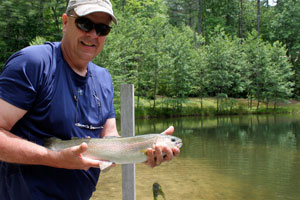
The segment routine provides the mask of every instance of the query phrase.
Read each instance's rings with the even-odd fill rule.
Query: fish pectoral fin
[[[114,162],[105,161],[103,163],[102,161],[100,165],[99,166],[99,167],[102,173],[105,173],[109,171],[110,170],[113,163]]]
[[[147,153],[148,149],[143,149],[139,151],[143,153],[146,155],[147,155]],[[153,150],[153,153],[155,153],[155,150]]]
[[[140,150],[140,152],[146,155],[147,155],[147,149],[144,149]]]

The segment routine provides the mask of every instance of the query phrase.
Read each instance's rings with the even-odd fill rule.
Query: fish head
[[[173,147],[181,148],[183,144],[181,139],[175,136],[165,135],[161,134],[162,138],[161,136],[161,141],[158,141],[156,145],[159,144],[159,143],[168,145],[171,148],[175,148]]]
[[[175,147],[180,148],[181,148],[183,144],[181,139],[177,137],[173,136],[171,136],[171,142],[173,143]]]

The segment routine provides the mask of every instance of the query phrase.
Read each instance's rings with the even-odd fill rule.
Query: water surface
[[[143,164],[136,164],[136,184],[137,200],[153,200],[152,184],[157,182],[161,185],[167,200],[179,200],[183,199],[196,200],[242,200],[267,200],[295,200],[300,199],[300,115],[261,115],[257,116],[243,116],[208,118],[185,118],[136,121],[136,134],[141,134],[161,132],[169,126],[174,124],[175,130],[175,135],[183,139],[183,145],[180,156],[172,161],[152,169]],[[105,199],[118,200],[122,199],[121,166],[117,166],[105,174],[101,175],[96,190],[91,200]]]

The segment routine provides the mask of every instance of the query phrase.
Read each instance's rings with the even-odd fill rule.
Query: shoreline
[[[172,100],[172,103],[166,103],[165,98],[159,97],[156,101],[156,105],[154,108],[154,100],[150,100],[142,99],[139,103],[135,103],[135,119],[168,118],[189,117],[196,116],[200,117],[225,116],[241,115],[264,114],[279,114],[300,113],[300,101],[291,99],[286,103],[281,103],[274,108],[274,104],[269,102],[269,106],[265,103],[261,102],[259,107],[257,110],[257,102],[255,101],[252,102],[253,104],[251,108],[248,107],[248,100],[239,98],[237,99],[233,99],[229,100],[235,102],[232,104],[225,103],[217,105],[217,98],[207,98],[203,99],[202,110],[201,107],[200,98],[189,98],[179,105],[174,103],[175,101],[176,103],[180,100]],[[120,119],[120,110],[117,106],[116,111],[117,119]]]

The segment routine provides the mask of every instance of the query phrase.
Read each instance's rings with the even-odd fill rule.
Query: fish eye
[[[172,142],[176,142],[176,139],[174,138],[171,139]]]

